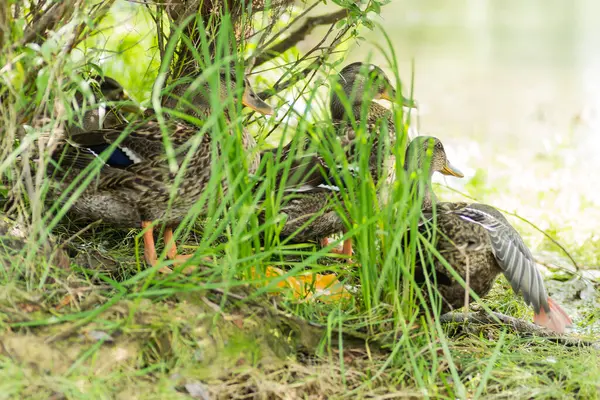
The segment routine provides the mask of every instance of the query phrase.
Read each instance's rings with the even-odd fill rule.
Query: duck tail
[[[564,333],[567,327],[572,326],[572,320],[560,306],[549,297],[548,300],[549,311],[547,313],[542,306],[538,314],[534,314],[534,323],[558,333]]]

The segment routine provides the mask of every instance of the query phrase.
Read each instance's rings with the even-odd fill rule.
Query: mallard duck
[[[418,137],[410,143],[407,151],[405,168],[408,170],[425,168],[426,162],[430,162],[428,179],[418,187],[423,189],[423,213],[425,222],[418,229],[425,236],[432,237],[434,226],[437,230],[434,244],[436,249],[476,294],[481,297],[488,294],[499,274],[503,273],[510,283],[515,293],[521,292],[526,303],[532,305],[535,313],[534,323],[561,333],[572,322],[562,308],[547,295],[541,275],[536,266],[533,256],[519,234],[499,211],[489,205],[474,203],[437,203],[431,187],[431,176],[436,171],[444,174],[462,177],[461,173],[448,162],[444,148],[439,139],[431,137]],[[465,306],[465,288],[453,277],[442,263],[437,259],[433,261],[434,270],[430,272],[430,266],[421,264],[418,259],[416,278],[417,282],[424,282],[425,274],[431,274],[443,301],[442,312]],[[432,151],[432,157],[426,157],[428,150]]]
[[[346,158],[351,161],[355,158],[353,143],[356,137],[355,126],[360,126],[362,119],[368,133],[375,136],[373,140],[373,151],[369,158],[369,169],[376,184],[382,172],[382,157],[377,151],[380,130],[385,123],[389,139],[394,140],[395,130],[392,111],[378,104],[374,100],[396,101],[396,90],[382,69],[374,65],[357,62],[348,65],[342,69],[331,93],[330,108],[335,138],[341,142],[342,147],[347,149]],[[312,135],[303,138],[302,154],[309,154],[293,161],[286,184],[286,192],[294,192],[280,210],[288,218],[279,236],[286,237],[293,236],[293,241],[300,242],[316,239],[320,240],[323,247],[329,245],[328,236],[346,230],[345,224],[333,205],[332,196],[339,192],[340,188],[332,184],[330,165],[318,153],[319,145],[314,144]],[[341,254],[352,255],[352,240],[347,238],[344,242]],[[291,142],[280,151],[281,159],[289,157],[295,144]],[[329,126],[320,131],[319,139],[321,144],[333,138],[324,136],[331,135]],[[413,101],[401,96],[402,106],[416,107]],[[348,116],[347,109],[343,104],[348,104],[352,115]],[[279,149],[268,150],[276,156]],[[321,214],[305,226],[317,213]],[[314,128],[318,133],[320,125]]]
[[[165,225],[164,238],[168,251],[167,255],[170,259],[185,260],[190,256],[178,255],[173,239],[172,227],[180,222],[195,202],[199,199],[210,179],[213,165],[211,136],[206,133],[190,158],[179,185],[175,188],[173,184],[176,174],[170,168],[166,157],[160,125],[155,119],[136,123],[131,126],[119,125],[112,128],[77,133],[60,143],[52,155],[56,166],[49,169],[49,176],[57,189],[66,189],[83,170],[97,160],[99,155],[120,139],[122,139],[113,151],[105,158],[96,178],[87,186],[73,204],[71,210],[86,219],[99,220],[117,227],[140,227],[144,229],[144,253],[146,261],[153,266],[158,262],[153,235],[153,221],[162,221]],[[194,125],[177,121],[172,118],[167,121],[170,139],[175,152],[176,160],[179,166],[187,156],[193,138],[197,136],[199,128]],[[200,118],[210,114],[209,84],[205,81],[192,99],[195,117]],[[241,103],[262,113],[270,114],[273,110],[255,94],[245,79]],[[236,74],[220,73],[219,97],[225,102],[236,89]],[[254,146],[254,139],[245,129],[242,133],[242,144],[246,149]],[[248,168],[251,174],[256,170],[259,160],[258,155],[250,160]],[[170,272],[169,268],[163,268],[160,272]]]
[[[87,131],[113,127],[128,122],[122,113],[140,113],[141,109],[133,104],[126,93],[123,87],[114,79],[107,76],[102,77],[98,75],[93,75],[87,81],[95,98],[95,104],[87,107],[83,92],[79,90],[75,91],[74,100],[75,106],[79,108],[86,107],[80,123],[68,127],[68,134],[72,135]]]

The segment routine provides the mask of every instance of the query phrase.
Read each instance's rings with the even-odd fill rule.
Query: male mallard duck
[[[141,110],[133,104],[127,95],[123,87],[115,80],[107,76],[103,77],[96,75],[88,78],[88,83],[95,98],[95,105],[86,107],[86,110],[83,115],[80,124],[68,127],[68,134],[72,135],[83,132],[105,128],[110,128],[127,122],[122,113],[140,113]],[[74,99],[75,105],[80,108],[85,107],[85,101],[84,94],[79,90],[75,92]],[[114,103],[124,103],[118,105]],[[112,103],[108,105],[105,102]]]
[[[155,119],[137,123],[131,127],[120,125],[112,128],[78,133],[61,142],[51,156],[58,167],[50,169],[49,174],[56,187],[65,189],[103,152],[119,140],[118,144],[103,162],[96,178],[91,181],[72,205],[72,211],[86,219],[97,220],[119,227],[140,227],[144,229],[144,252],[146,261],[152,265],[156,265],[157,259],[153,236],[153,222],[158,220],[166,224],[164,235],[165,245],[169,247],[168,258],[182,260],[189,256],[178,256],[173,240],[172,227],[180,222],[194,203],[199,199],[210,179],[214,161],[210,134],[205,134],[191,156],[178,186],[174,187],[173,183],[177,174],[170,169],[163,145],[163,137],[159,123]],[[177,164],[181,166],[199,130],[198,126],[169,119],[167,125]],[[210,114],[209,84],[205,81],[192,99],[196,117],[200,118]],[[272,109],[255,94],[245,79],[241,103],[262,113],[271,113]],[[219,96],[224,103],[232,93],[236,93],[236,75],[232,72],[229,77],[224,73],[220,73]],[[242,145],[248,148],[254,145],[254,139],[245,129],[242,133]],[[248,168],[252,174],[258,166],[259,155],[250,160]]]
[[[346,158],[351,161],[356,158],[353,146],[356,135],[355,126],[360,126],[362,120],[369,135],[374,135],[372,147],[373,151],[369,157],[369,168],[373,179],[376,184],[382,172],[382,161],[386,158],[377,152],[380,133],[384,124],[391,140],[395,140],[395,129],[392,111],[378,104],[374,100],[384,99],[390,101],[396,101],[396,90],[382,69],[374,65],[357,62],[348,65],[342,69],[331,93],[330,108],[336,138],[341,142],[342,147],[347,149]],[[289,172],[290,177],[286,182],[286,191],[294,193],[279,211],[288,217],[280,235],[285,238],[294,234],[293,241],[302,242],[318,238],[323,246],[329,245],[328,236],[345,230],[345,224],[334,208],[332,198],[340,189],[333,185],[328,172],[331,167],[318,153],[319,145],[314,145],[312,137],[305,137],[303,145],[303,154],[309,154],[294,161]],[[348,239],[344,241],[342,254],[352,255],[352,240]],[[281,158],[289,157],[295,144],[291,142],[281,150]],[[415,107],[414,102],[401,96],[402,106]],[[326,137],[328,129],[323,129],[320,140],[322,144],[332,138]],[[306,226],[302,227],[319,212],[321,214]],[[350,117],[344,104],[348,104],[351,112]],[[274,149],[268,151],[276,155],[278,150]]]
[[[414,168],[423,169],[430,161],[428,179],[419,187],[424,190],[423,211],[426,222],[418,227],[422,234],[431,236],[433,226],[437,228],[435,248],[478,296],[483,297],[489,293],[497,276],[502,272],[511,284],[515,293],[521,292],[527,304],[531,304],[535,312],[534,323],[562,333],[571,321],[562,308],[547,296],[542,277],[536,266],[533,256],[518,233],[500,212],[488,205],[473,203],[434,203],[434,194],[431,188],[431,176],[436,171],[444,174],[462,177],[461,173],[448,162],[442,143],[435,137],[418,137],[410,143],[407,151],[405,169],[410,170]],[[465,301],[465,288],[447,270],[439,260],[434,260],[433,280],[443,300],[442,312],[462,307]],[[416,280],[422,282],[429,268],[418,261]],[[428,151],[432,151],[431,157],[426,156]]]

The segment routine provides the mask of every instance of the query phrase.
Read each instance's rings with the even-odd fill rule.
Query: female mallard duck
[[[102,77],[97,75],[89,78],[88,83],[95,98],[95,105],[86,107],[84,94],[79,90],[75,92],[74,99],[75,107],[80,109],[85,107],[86,109],[79,123],[68,127],[68,134],[72,135],[87,131],[113,127],[127,122],[122,112],[131,113],[140,113],[141,110],[133,104],[127,95],[123,87],[115,80],[107,76]]]
[[[410,170],[415,168],[423,170],[429,161],[427,180],[418,186],[423,192],[423,212],[426,222],[420,225],[419,230],[423,235],[431,237],[433,226],[436,230],[434,247],[478,296],[483,297],[489,293],[497,276],[502,272],[511,284],[515,293],[521,292],[526,303],[532,305],[535,312],[534,320],[537,324],[561,333],[572,321],[557,303],[547,296],[542,277],[536,266],[533,256],[518,233],[500,212],[488,205],[473,203],[435,203],[434,194],[431,188],[431,175],[436,172],[462,177],[461,173],[448,162],[442,143],[437,138],[427,137],[418,137],[410,143],[407,151],[405,169]],[[443,303],[442,312],[465,306],[465,287],[453,277],[439,260],[433,260],[432,279],[442,298]],[[416,278],[417,282],[424,282],[425,275],[429,269],[418,261]],[[427,156],[427,151],[432,151],[431,156]]]
[[[86,219],[97,220],[119,227],[140,227],[144,229],[144,252],[146,261],[152,265],[156,265],[157,259],[153,235],[153,221],[162,221],[166,227],[164,233],[165,246],[170,246],[167,255],[170,259],[185,260],[189,256],[178,256],[173,240],[172,227],[180,222],[195,202],[200,198],[210,178],[214,161],[210,134],[205,134],[191,156],[178,186],[174,187],[175,173],[170,169],[163,145],[163,137],[160,125],[155,119],[137,123],[131,127],[121,125],[106,129],[76,133],[60,144],[51,156],[58,167],[50,168],[49,174],[56,187],[65,189],[92,163],[113,144],[118,143],[109,154],[103,154],[102,163],[97,176],[73,203],[71,210]],[[190,150],[191,140],[198,136],[198,126],[169,119],[167,124],[177,163],[180,167]],[[210,87],[206,81],[192,99],[195,116],[199,118],[210,114]],[[270,114],[273,110],[256,95],[245,78],[243,85],[242,104],[265,114]],[[236,91],[236,75],[220,73],[219,96],[223,103]],[[242,145],[246,148],[254,146],[254,139],[245,129],[242,133]],[[259,155],[250,160],[248,168],[252,174],[258,166]],[[168,267],[161,272],[169,272]]]
[[[379,148],[378,141],[384,125],[389,138],[395,140],[395,130],[392,111],[374,102],[381,99],[396,101],[396,90],[382,69],[374,65],[357,62],[346,66],[341,71],[332,91],[330,103],[330,109],[336,138],[346,150],[346,157],[351,163],[356,157],[353,143],[356,137],[355,127],[360,126],[362,121],[369,135],[372,135],[372,146],[374,150],[369,157],[369,170],[376,184],[382,172],[382,162],[385,158],[375,150]],[[319,145],[313,144],[313,137],[305,137],[301,154],[309,155],[296,159],[292,164],[286,184],[286,192],[293,192],[280,211],[288,218],[279,236],[292,237],[294,242],[304,242],[319,238],[323,247],[329,244],[328,236],[346,230],[345,223],[335,209],[333,198],[340,189],[332,184],[330,165],[318,153]],[[341,254],[352,255],[352,239],[345,239]],[[291,142],[281,150],[281,158],[289,157],[295,143]],[[321,146],[332,138],[327,137],[330,131],[325,128],[320,133]],[[414,102],[401,96],[402,106],[415,107]],[[278,149],[268,150],[276,156]],[[350,116],[345,105],[349,106]]]

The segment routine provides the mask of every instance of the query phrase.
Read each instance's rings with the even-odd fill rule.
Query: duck
[[[360,126],[362,121],[369,135],[375,135],[372,139],[372,148],[377,150],[380,132],[385,123],[389,140],[395,140],[395,129],[392,111],[376,102],[378,100],[397,101],[397,95],[393,84],[381,68],[373,64],[355,62],[344,67],[334,82],[330,97],[331,122],[314,124],[307,137],[299,138],[302,143],[291,142],[281,149],[269,149],[270,157],[284,159],[292,157],[296,148],[300,146],[300,150],[291,164],[285,184],[285,192],[289,195],[279,211],[287,218],[280,232],[280,237],[287,238],[292,242],[305,242],[317,239],[323,248],[330,245],[329,236],[339,232],[346,232],[348,215],[340,215],[340,208],[335,206],[341,188],[335,184],[333,169],[342,167],[330,165],[319,152],[319,147],[327,146],[329,140],[337,140],[345,151],[346,158],[350,163],[357,158],[353,144],[357,135],[356,127]],[[381,156],[375,150],[369,157],[369,171],[375,184],[377,184],[383,169]],[[343,243],[342,250],[332,249],[332,253],[339,253],[349,256],[353,254],[352,239],[348,238]],[[403,106],[416,109],[416,102],[401,95],[398,98]],[[276,181],[280,182],[283,171]]]
[[[206,190],[210,179],[214,162],[211,134],[203,134],[199,144],[191,142],[197,140],[200,128],[194,124],[170,118],[165,121],[177,165],[175,171],[171,168],[165,151],[161,126],[155,116],[151,114],[150,118],[128,124],[117,125],[110,128],[73,133],[58,144],[52,155],[53,167],[48,168],[48,175],[53,185],[55,196],[61,193],[74,183],[78,176],[86,177],[93,163],[100,163],[99,171],[69,207],[72,212],[88,220],[100,220],[115,227],[143,229],[144,256],[147,263],[155,267],[158,261],[152,229],[158,221],[165,225],[164,240],[168,258],[177,263],[185,262],[192,255],[179,255],[173,238],[173,227],[177,225]],[[208,81],[203,80],[194,92],[191,103],[194,107],[188,114],[201,120],[211,114],[210,96],[211,88]],[[264,114],[273,114],[273,109],[258,97],[246,78],[244,78],[242,96],[235,101]],[[233,70],[219,73],[218,96],[224,104],[236,90],[237,77]],[[250,150],[257,144],[248,131],[243,128],[241,141],[244,148]],[[260,160],[258,152],[248,152],[257,156],[249,157],[248,172],[254,174]],[[173,186],[179,168],[187,157],[186,170],[181,174],[179,185]],[[166,273],[173,272],[167,267],[161,267],[158,272]],[[187,89],[179,87],[179,94]],[[189,148],[197,145],[194,151]]]
[[[75,109],[86,109],[82,116],[80,121],[67,126],[67,134],[71,135],[89,131],[117,126],[128,122],[123,113],[130,113],[141,114],[142,110],[134,103],[130,99],[122,85],[115,79],[108,76],[92,75],[86,80],[95,99],[96,104],[87,106],[84,94],[81,90],[77,90],[74,95],[73,101]]]
[[[537,267],[532,254],[517,231],[498,209],[486,204],[459,202],[437,202],[431,186],[432,175],[436,172],[457,177],[463,177],[462,173],[449,162],[442,142],[434,137],[420,136],[411,141],[406,152],[405,169],[409,174],[427,169],[423,184],[415,184],[415,192],[420,192],[418,198],[422,197],[422,220],[418,229],[420,234],[431,240],[437,251],[478,296],[482,298],[489,293],[497,277],[502,274],[508,279],[515,294],[521,293],[526,303],[534,308],[534,323],[559,333],[564,333],[566,328],[571,325],[571,319],[563,309],[547,294],[541,274]],[[447,269],[438,258],[433,257],[433,267],[424,260],[417,257],[415,279],[417,283],[424,284],[427,274],[438,290],[442,300],[441,311],[446,312],[465,306],[465,287]],[[469,295],[468,303],[474,299]]]

